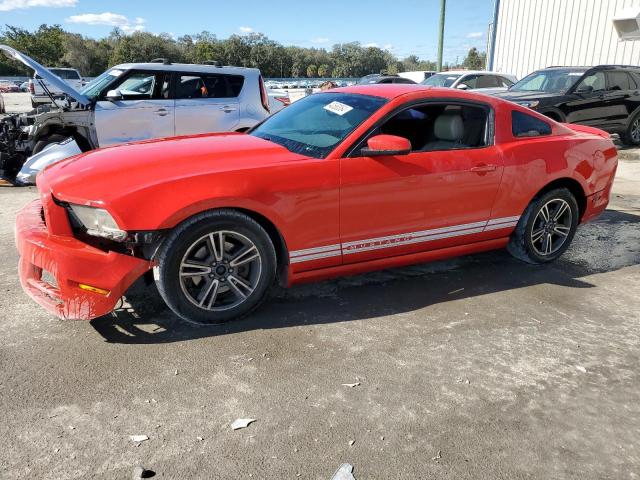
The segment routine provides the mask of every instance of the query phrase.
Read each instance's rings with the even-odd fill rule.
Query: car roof
[[[467,100],[482,100],[483,102],[491,104],[501,103],[504,101],[495,97],[483,94],[464,91],[456,89],[426,86],[419,84],[365,84],[331,89],[321,93],[348,93],[373,96],[385,98],[390,100],[404,95],[408,95],[414,93],[423,93],[424,98],[449,98]]]
[[[259,70],[254,68],[227,66],[221,66],[198,64],[170,63],[169,64],[161,63],[128,63],[124,64],[121,64],[111,67],[124,70],[135,69],[141,69],[155,71],[185,71],[203,73],[227,73],[243,75],[252,74],[259,74]]]
[[[447,74],[463,75],[467,74],[490,75],[511,75],[511,74],[499,72],[490,71],[482,70],[450,70],[448,71],[437,72],[437,73],[446,75]]]

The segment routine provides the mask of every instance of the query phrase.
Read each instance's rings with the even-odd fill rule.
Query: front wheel
[[[274,246],[265,230],[249,216],[233,210],[219,210],[201,214],[189,219],[174,230],[164,242],[157,257],[156,278],[159,292],[171,310],[184,320],[199,324],[211,324],[227,322],[248,314],[262,302],[274,280],[276,268],[276,256]]]
[[[545,193],[535,198],[529,205],[520,219],[507,247],[508,251],[515,257],[528,263],[537,264],[547,263],[556,259],[564,253],[569,246],[575,234],[579,220],[579,210],[577,202],[573,194],[565,188],[558,188]]]

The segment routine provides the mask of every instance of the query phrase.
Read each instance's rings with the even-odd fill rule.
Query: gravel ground
[[[139,464],[155,472],[155,478],[303,478],[328,480],[342,462],[353,463],[357,480],[412,478],[490,479],[637,479],[640,465],[640,151],[625,150],[622,157],[611,206],[597,221],[581,227],[568,254],[551,266],[524,265],[501,251],[299,287],[277,294],[249,319],[227,326],[195,327],[178,322],[163,306],[155,289],[136,284],[124,309],[90,322],[61,321],[45,313],[21,291],[16,274],[17,255],[13,243],[13,221],[16,211],[36,195],[35,189],[0,188],[0,247],[5,261],[0,266],[0,475],[5,479],[129,478]],[[248,428],[232,432],[230,425],[237,418],[256,418]],[[148,435],[149,441],[133,443],[129,435]]]

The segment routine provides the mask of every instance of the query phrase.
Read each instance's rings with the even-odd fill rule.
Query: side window
[[[622,71],[614,71],[610,72],[607,72],[608,86],[608,90],[615,91],[626,91],[632,89],[629,76],[626,72]]]
[[[487,134],[489,111],[488,107],[452,104],[429,104],[409,108],[400,112],[376,129],[372,134],[389,134],[403,137],[408,139],[412,146],[412,151],[417,152],[460,149],[480,148],[488,145]]]
[[[110,89],[116,89],[120,91],[124,100],[160,99],[169,97],[169,84],[168,79],[169,75],[162,72],[134,72]]]
[[[585,93],[596,92],[605,90],[606,86],[604,72],[596,72],[584,78],[578,85],[575,92]]]
[[[462,78],[458,84],[458,85],[463,84],[467,85],[470,89],[480,88],[478,86],[477,88],[478,79],[478,75],[467,75]]]
[[[512,113],[512,132],[515,137],[531,137],[549,135],[552,133],[551,126],[547,123],[537,118],[522,112],[513,110]]]
[[[497,77],[493,75],[481,75],[480,77],[479,75],[477,82],[477,87],[475,88],[492,88],[500,86],[500,85],[497,80]]]
[[[237,97],[242,89],[244,77],[235,75],[203,74],[190,73],[192,74],[178,74],[175,99],[221,98],[230,98]]]

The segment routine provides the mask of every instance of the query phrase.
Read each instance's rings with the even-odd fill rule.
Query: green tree
[[[312,64],[307,67],[307,77],[309,78],[313,78],[317,77],[318,71],[317,66]]]
[[[327,77],[331,72],[330,67],[330,66],[326,64],[323,64],[318,67],[317,73],[318,77],[323,78]]]
[[[486,53],[479,53],[477,49],[474,47],[469,50],[469,51],[462,64],[466,69],[475,70],[482,70],[485,68],[486,60]]]
[[[134,62],[144,62],[161,57],[177,62],[201,63],[207,61],[219,61],[224,64],[259,68],[265,77],[305,76],[310,77],[359,77],[367,74],[384,72],[395,73],[405,70],[433,70],[435,64],[411,55],[400,61],[391,53],[376,47],[364,47],[358,42],[336,44],[329,50],[322,48],[303,48],[295,46],[284,46],[259,33],[252,33],[248,35],[232,35],[226,39],[219,39],[212,33],[204,31],[194,35],[185,35],[176,39],[167,34],[154,34],[140,31],[129,35],[115,27],[106,38],[97,40],[65,31],[58,25],[41,25],[38,29],[31,31],[8,25],[0,33],[0,43],[7,44],[32,57],[46,66],[62,65],[76,67],[84,76],[97,76],[109,67],[119,63]],[[31,75],[29,68],[0,54],[0,75]],[[477,63],[483,61],[484,55],[476,51],[468,55],[469,68],[477,68]]]

